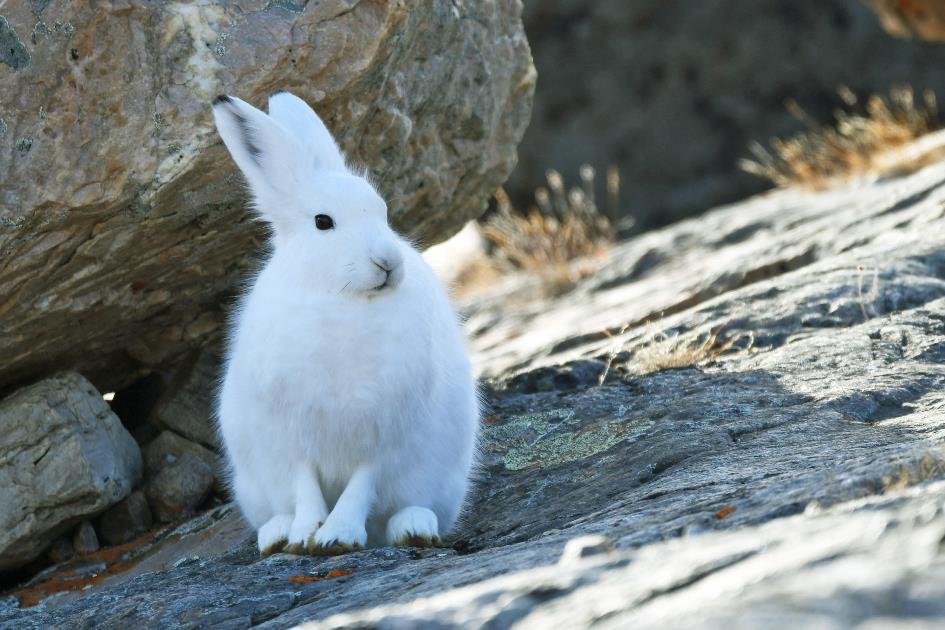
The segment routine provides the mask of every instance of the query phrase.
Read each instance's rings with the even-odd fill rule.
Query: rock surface
[[[99,550],[100,546],[94,526],[88,521],[82,521],[76,529],[73,536],[72,545],[75,552],[81,554],[88,554]]]
[[[516,146],[528,121],[535,76],[521,22],[519,2],[347,1],[310,2],[247,0],[223,3],[153,3],[134,0],[115,4],[25,2],[5,3],[0,18],[0,233],[0,357],[0,389],[67,366],[76,368],[104,391],[113,391],[217,335],[229,297],[260,251],[261,232],[249,216],[238,175],[214,129],[209,102],[218,93],[231,92],[259,106],[276,89],[289,89],[315,105],[354,162],[364,164],[389,202],[393,225],[428,244],[445,238],[482,212],[487,198],[514,167]]]
[[[483,474],[466,518],[445,550],[373,549],[332,559],[279,554],[258,559],[252,535],[230,506],[218,508],[123,555],[92,579],[74,565],[64,577],[45,576],[0,604],[0,622],[28,629],[55,626],[285,628],[312,621],[315,628],[572,627],[871,627],[905,624],[932,628],[944,621],[945,445],[945,164],[914,174],[822,193],[786,191],[761,197],[619,245],[599,272],[564,297],[528,299],[530,283],[515,278],[467,306],[477,360],[489,380],[483,442]],[[676,369],[658,369],[659,331],[683,341],[709,330],[739,343],[717,358]]]
[[[50,543],[84,518],[96,514],[126,496],[141,477],[142,463],[138,447],[94,387],[77,373],[64,373],[23,389],[0,402],[0,571],[21,566],[39,556]]]
[[[210,450],[178,435],[171,431],[164,430],[143,449],[145,472],[147,479],[155,476],[166,466],[174,463],[186,454],[195,456],[207,465],[215,477],[222,478],[223,464],[222,459]]]
[[[174,522],[193,514],[198,506],[208,497],[214,482],[214,473],[205,461],[193,453],[187,452],[174,461],[163,466],[157,474],[148,482],[145,492],[150,507],[159,522]]]
[[[786,628],[812,627],[841,630],[853,627],[938,627],[945,616],[945,584],[940,580],[945,567],[941,544],[945,514],[941,506],[945,484],[939,483],[895,498],[883,497],[857,501],[835,510],[782,519],[745,530],[690,537],[566,566],[551,566],[517,573],[408,603],[337,616],[301,627],[307,630],[354,628],[388,629],[470,627],[541,629],[557,627],[570,628]]]
[[[159,427],[168,429],[188,439],[214,449],[219,449],[219,442],[214,419],[213,402],[215,398],[217,385],[221,380],[220,365],[220,357],[210,351],[201,351],[180,366],[175,376],[167,386],[164,394],[157,401],[151,415],[151,421]]]
[[[104,512],[99,521],[99,531],[105,543],[109,545],[119,545],[133,540],[136,536],[149,530],[153,523],[152,515],[144,493],[140,491],[136,491]]]
[[[52,543],[47,551],[47,558],[54,564],[65,563],[74,557],[75,551],[70,538],[64,536],[57,539]]]
[[[933,89],[942,103],[945,93],[945,47],[916,40],[899,40],[884,32],[877,17],[862,1],[709,0],[695,3],[634,0],[544,0],[525,3],[525,24],[540,79],[532,119],[519,149],[520,160],[506,188],[523,204],[531,202],[535,183],[543,181],[546,168],[558,169],[569,182],[577,183],[580,164],[591,163],[602,174],[607,165],[617,164],[622,176],[622,210],[637,219],[638,227],[663,225],[722,203],[729,203],[766,188],[768,184],[737,169],[737,160],[748,156],[749,143],[800,131],[804,125],[786,111],[785,100],[794,99],[818,121],[827,122],[841,102],[836,89],[846,84],[858,95],[887,94],[894,85],[910,84],[918,91]],[[941,3],[937,0],[893,0],[888,3],[912,7]]]

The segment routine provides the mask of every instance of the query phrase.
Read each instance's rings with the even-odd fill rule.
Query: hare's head
[[[351,172],[345,164],[345,159],[324,123],[304,101],[286,91],[270,96],[268,115],[234,96],[218,96],[212,105],[217,128],[232,157],[248,181],[259,216],[272,226],[276,256],[284,254],[298,261],[299,271],[312,287],[339,293],[370,295],[395,289],[403,278],[403,261],[398,238],[388,225],[386,204],[366,179]]]

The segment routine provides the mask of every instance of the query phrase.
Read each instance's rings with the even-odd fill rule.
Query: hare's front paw
[[[315,546],[315,534],[325,521],[327,516],[325,513],[319,514],[297,514],[291,526],[288,538],[288,543],[285,548],[285,552],[299,555],[313,552],[311,551]]]
[[[324,525],[320,527],[314,537],[313,544],[306,547],[309,553],[315,555],[338,555],[363,549],[367,541],[367,534],[364,525],[354,522],[349,522],[339,519],[332,519],[330,515]]]
[[[435,513],[425,507],[410,506],[399,511],[390,518],[387,525],[387,536],[388,544],[395,546],[429,547],[439,545],[440,541],[438,533],[438,520]]]
[[[291,525],[293,520],[291,515],[285,514],[278,514],[265,523],[258,531],[257,538],[260,555],[264,557],[280,551],[284,548],[288,539]]]

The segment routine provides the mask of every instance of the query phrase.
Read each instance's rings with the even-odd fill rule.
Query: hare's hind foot
[[[395,546],[430,547],[440,545],[438,526],[438,520],[436,514],[427,508],[411,506],[400,510],[389,519],[387,526],[387,536],[388,544]]]

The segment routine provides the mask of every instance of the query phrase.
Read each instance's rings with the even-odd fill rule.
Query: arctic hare
[[[388,226],[386,204],[366,178],[352,171],[323,122],[304,101],[284,91],[270,96],[267,114],[230,95],[215,98],[213,112],[219,134],[248,182],[258,216],[271,226],[272,252],[235,313],[218,410],[221,434],[232,473],[232,489],[243,514],[257,531],[259,551],[265,555],[284,549],[293,553],[334,554],[362,548],[367,544],[432,545],[455,524],[469,487],[479,421],[477,391],[460,322],[442,285],[416,250]]]

